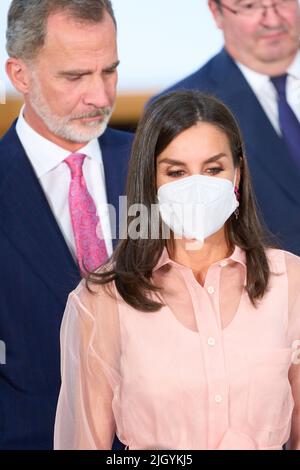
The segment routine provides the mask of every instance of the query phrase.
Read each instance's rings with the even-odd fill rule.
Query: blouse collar
[[[235,246],[235,248],[232,254],[228,257],[223,259],[224,260],[218,260],[215,264],[219,263],[222,267],[222,264],[230,261],[236,262],[243,266],[245,269],[246,267],[246,256],[244,250],[237,246]],[[153,270],[153,272],[154,272],[160,269],[164,266],[168,264],[171,264],[177,267],[181,268],[185,268],[185,266],[181,265],[170,258],[167,248],[165,247],[163,250],[162,254]]]

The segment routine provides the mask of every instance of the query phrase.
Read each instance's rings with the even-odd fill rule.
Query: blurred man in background
[[[201,68],[166,91],[177,89],[198,89],[215,95],[225,102],[234,113],[240,124],[246,144],[246,150],[257,198],[263,219],[270,230],[275,234],[280,245],[284,248],[300,255],[300,59],[299,43],[300,31],[300,9],[299,0],[209,0],[208,4],[217,25],[223,31],[225,48]]]

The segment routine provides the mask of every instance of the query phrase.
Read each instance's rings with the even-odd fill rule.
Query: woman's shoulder
[[[300,257],[288,251],[276,248],[266,248],[266,255],[268,259],[270,265],[270,269],[275,268],[275,271],[285,270],[289,273],[294,272],[300,274]]]
[[[100,305],[105,306],[116,303],[117,300],[115,283],[114,281],[110,281],[104,284],[97,282],[97,278],[87,279],[82,279],[78,285],[69,295],[69,300],[74,301],[92,310]]]

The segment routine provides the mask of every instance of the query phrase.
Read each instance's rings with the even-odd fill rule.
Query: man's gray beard
[[[54,114],[50,109],[42,94],[39,82],[36,77],[32,77],[33,85],[33,90],[30,96],[30,103],[35,112],[42,120],[50,131],[56,136],[68,141],[79,143],[86,143],[101,136],[106,129],[113,110],[107,107],[98,109],[93,112],[79,115],[72,115],[61,117]],[[101,119],[101,122],[94,121],[83,123],[76,122],[74,119],[83,118],[96,117],[100,115]]]

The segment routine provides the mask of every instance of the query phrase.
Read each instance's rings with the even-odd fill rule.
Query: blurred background
[[[207,6],[207,0],[151,0],[112,0],[118,24],[118,35],[119,55],[121,62],[119,72],[118,97],[114,114],[111,121],[111,125],[118,128],[134,130],[145,103],[152,95],[162,90],[197,69],[221,48],[223,43],[221,33],[216,27]],[[5,62],[7,58],[5,47],[5,37],[7,13],[11,0],[0,0],[0,138],[7,129],[17,115],[22,104],[21,98],[11,86],[5,74]]]

